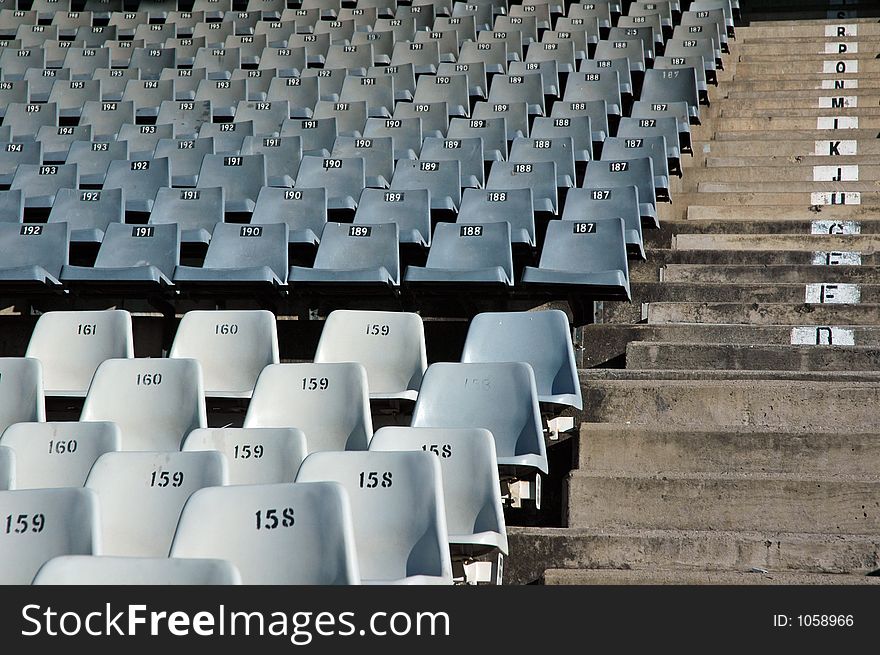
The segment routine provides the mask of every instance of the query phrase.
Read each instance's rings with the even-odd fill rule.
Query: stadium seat
[[[391,118],[395,103],[394,84],[394,78],[390,76],[384,76],[380,77],[368,76],[363,77],[351,75],[347,75],[343,84],[340,96],[340,102],[347,103],[362,101],[366,103],[368,117]]]
[[[6,190],[0,192],[0,222],[6,222],[21,223],[24,212],[24,198],[21,190]]]
[[[184,507],[171,549],[171,556],[176,558],[203,557],[220,558],[233,562],[239,570],[244,584],[301,585],[305,584],[338,585],[359,584],[358,553],[350,503],[343,488],[333,483],[271,484],[206,488],[195,492]]]
[[[367,373],[361,364],[348,362],[344,363],[294,364],[274,364],[265,367],[259,377],[244,422],[244,427],[296,427],[305,433],[309,453],[330,450],[366,450],[372,435],[372,422],[369,403]]]
[[[397,161],[391,184],[391,190],[427,189],[430,193],[431,209],[457,211],[461,200],[460,172],[461,164],[457,159],[432,161],[421,159],[401,159]]]
[[[699,120],[699,99],[696,75],[694,68],[676,68],[665,70],[652,70],[646,72],[640,99],[649,102],[676,102],[683,101],[688,103],[689,115],[695,119]]]
[[[468,87],[470,96],[485,100],[487,98],[489,86],[486,71],[486,65],[482,62],[467,62],[465,63],[458,62],[454,63],[441,63],[437,71],[438,76],[446,76],[458,74],[465,75],[468,80]]]
[[[251,122],[218,123],[204,122],[199,129],[198,138],[214,138],[214,155],[223,156],[240,156],[243,140],[248,136],[253,136],[253,126]]]
[[[98,513],[98,500],[93,491],[81,488],[62,488],[9,491],[0,491],[0,514],[16,518],[10,525],[9,530],[0,532],[0,559],[4,564],[0,569],[0,585],[26,585],[31,583],[37,572],[44,563],[57,556],[78,554],[87,555],[100,552],[101,540]]]
[[[476,315],[470,323],[460,360],[464,363],[525,362],[531,365],[534,374],[539,402],[567,405],[579,409],[583,408],[581,391],[568,317],[560,310],[519,312],[489,312]]]
[[[161,101],[156,119],[156,125],[171,124],[173,128],[175,138],[183,140],[192,140],[197,136],[205,123],[211,123],[212,117],[212,104],[210,100],[189,100],[169,99]]]
[[[50,209],[55,201],[55,197],[58,191],[65,188],[78,188],[79,184],[78,168],[77,164],[57,164],[45,165],[20,163],[17,167],[10,186],[12,190],[20,189],[23,193],[25,208],[44,209]]]
[[[0,68],[4,74],[4,80],[13,81],[25,79],[26,71],[43,69],[45,65],[45,51],[41,48],[34,47],[28,48],[21,48],[8,47],[0,51]],[[5,35],[0,33],[0,37],[7,36],[14,37],[15,31],[11,34],[7,31]],[[0,25],[0,30],[4,29]]]
[[[297,137],[263,136],[251,136],[244,139],[242,146],[242,155],[263,154],[266,164],[267,182],[270,187],[293,187],[302,154],[302,139]]]
[[[54,127],[58,125],[58,108],[56,103],[39,104],[33,103],[11,103],[7,106],[3,121],[3,126],[9,126],[11,133],[11,142],[25,142],[34,140],[41,127],[47,126]]]
[[[325,100],[319,100],[315,105],[313,115],[315,119],[335,118],[337,135],[361,137],[368,115],[366,101],[358,101],[340,102]]]
[[[201,559],[94,556],[71,555],[55,557],[42,566],[33,581],[33,585],[71,585],[75,586],[108,585],[138,586],[151,585],[157,586],[208,585],[241,585],[241,575],[233,563],[223,560]]]
[[[546,238],[538,267],[527,266],[523,271],[522,284],[552,289],[558,291],[580,292],[594,299],[630,300],[630,290],[623,218],[616,217],[587,222],[579,221],[551,221],[548,225]]]
[[[393,118],[403,120],[411,118],[420,118],[423,137],[432,136],[443,137],[448,129],[450,114],[447,109],[448,103],[444,100],[434,102],[400,102],[396,105]]]
[[[168,56],[166,51],[172,51],[176,67],[188,67],[177,69],[173,67],[168,69],[162,68],[159,72],[160,79],[165,70],[169,70],[173,73],[177,70],[192,70],[191,67],[195,64],[195,59],[199,49],[206,47],[206,39],[202,37],[195,39],[190,36],[185,37],[165,39],[162,50],[163,56]],[[181,34],[181,26],[178,24],[178,34]],[[131,57],[134,61],[137,52]]]
[[[180,359],[109,359],[99,366],[91,383],[80,418],[81,421],[113,421],[119,425],[122,435],[122,448],[127,451],[144,450],[160,450],[177,451],[185,435],[195,428],[206,427],[205,401],[200,367],[197,361]]]
[[[430,193],[428,189],[418,189],[403,191],[390,191],[382,189],[367,188],[363,190],[353,222],[357,225],[362,224],[396,223],[398,227],[400,243],[415,244],[424,247],[430,247],[431,237]]]
[[[41,361],[43,385],[46,396],[61,396],[84,397],[97,367],[105,360],[113,358],[134,358],[132,320],[128,310],[105,310],[101,311],[49,311],[40,316],[32,332],[25,356]]]
[[[42,144],[43,152],[43,162],[48,163],[62,163],[66,162],[70,150],[77,141],[91,142],[91,126],[85,126],[63,126],[59,127],[51,126],[41,127],[35,139]],[[80,184],[90,184],[86,180],[88,166],[86,161],[79,158]],[[0,141],[9,141],[0,135]]]
[[[297,428],[228,428],[203,428],[194,430],[187,436],[182,447],[182,451],[198,451],[211,450],[225,453],[228,465],[228,483],[232,485],[257,484],[277,484],[293,482],[300,465],[307,454],[307,446],[305,434]]]
[[[424,329],[421,317],[415,313],[344,310],[336,310],[329,314],[324,324],[314,359],[315,363],[358,362],[366,368],[370,399],[398,399],[415,400],[427,362]]]
[[[93,267],[65,265],[61,271],[61,278],[66,285],[92,284],[102,288],[111,285],[131,285],[152,288],[170,286],[174,269],[179,261],[180,231],[177,224],[159,225],[128,225],[115,223],[108,226]]]
[[[419,156],[419,160],[436,161],[459,161],[460,180],[459,187],[480,188],[484,185],[484,166],[483,143],[481,137],[471,137],[456,139],[432,137],[426,137],[423,142],[422,149]]]
[[[205,156],[214,154],[214,141],[212,137],[205,138],[161,138],[156,145],[153,158],[168,158],[171,175],[171,184],[176,187],[194,187],[197,183],[202,161]],[[153,212],[156,212],[156,204],[167,188],[160,188],[154,204]],[[197,130],[191,134],[196,135]]]
[[[450,140],[458,139],[481,138],[483,143],[483,157],[484,161],[506,160],[507,156],[507,131],[505,118],[484,118],[463,119],[459,118],[451,118],[447,136]]]
[[[487,44],[492,45],[503,44],[507,55],[507,61],[521,61],[523,57],[523,36],[521,32],[517,31],[509,31],[505,32],[492,30],[479,30],[476,46],[478,51],[485,55],[485,50],[481,49],[480,45]],[[505,72],[498,71],[502,74]]]
[[[27,422],[10,425],[0,436],[0,446],[6,446],[16,453],[16,489],[28,489],[74,487],[82,487],[95,461],[103,454],[120,450],[121,437],[116,424],[106,422],[84,423],[76,422]]]
[[[252,213],[261,188],[267,184],[265,159],[262,154],[248,155],[228,155],[214,154],[204,156],[199,173],[197,188],[223,187],[225,192],[225,211]]]
[[[189,68],[187,69],[164,69],[159,80],[173,80],[175,84],[175,96],[170,100],[183,101],[194,101],[196,92],[201,81],[207,79],[207,72],[205,68],[197,69]]]
[[[345,161],[358,158],[362,159],[365,173],[365,185],[369,187],[387,188],[390,184],[390,180],[393,174],[394,165],[392,137],[367,138],[363,137],[337,136],[330,158]],[[331,181],[328,186],[333,186]]]
[[[525,244],[531,247],[535,247],[535,223],[533,209],[532,192],[530,188],[512,189],[498,191],[491,188],[485,189],[467,189],[463,190],[462,203],[457,218],[457,223],[466,225],[505,222],[510,223],[510,238],[512,244]]]
[[[141,557],[161,557],[168,554],[182,508],[193,492],[204,487],[220,486],[227,483],[227,468],[225,455],[212,451],[198,452],[109,452],[98,458],[88,476],[84,487],[97,495],[100,507],[99,519],[101,530],[101,554],[112,556]]]
[[[476,63],[482,63],[485,67],[487,74],[505,74],[507,70],[507,63],[508,55],[506,41],[484,41],[480,42],[467,41],[462,44],[457,63],[467,64]]]
[[[323,187],[309,188],[299,187],[295,189],[283,188],[263,187],[260,192],[250,221],[251,225],[286,223],[288,227],[288,242],[305,244],[314,246],[319,243],[321,233],[327,221],[327,190]]]
[[[494,77],[490,89],[488,101],[491,104],[509,104],[525,102],[529,115],[545,116],[545,103],[543,81],[542,75],[538,71],[520,75],[500,75]]]
[[[503,191],[511,189],[528,188],[532,189],[534,211],[549,212],[553,214],[558,213],[558,204],[556,166],[552,161],[542,162],[520,162],[512,161],[493,161],[487,184],[488,189]]]
[[[33,166],[37,166],[41,165],[43,160],[42,153],[42,143],[35,141],[31,142],[17,143],[6,143],[0,150],[0,184],[7,186],[13,182],[18,166],[24,164]]]
[[[200,34],[199,25],[194,31],[194,37],[205,36],[207,47],[198,49],[193,65],[193,69],[205,69],[207,81],[229,81],[233,71],[242,67],[241,54],[238,49],[227,49],[222,47],[222,43],[212,43],[212,39],[224,39],[231,35],[233,30],[231,26],[215,29],[208,23],[208,29]],[[219,87],[221,90],[226,87]]]
[[[324,186],[328,192],[327,203],[328,209],[356,209],[359,197],[366,186],[365,163],[363,157],[340,158],[308,156],[304,156],[300,163],[295,186],[308,188]]]
[[[511,161],[524,162],[554,162],[556,175],[555,181],[558,188],[567,188],[574,187],[576,182],[575,163],[572,138],[569,136],[553,138],[538,138],[534,136],[530,138],[516,138],[512,143],[509,156]]]
[[[652,160],[648,156],[643,158],[617,161],[592,161],[587,163],[584,185],[585,188],[610,188],[628,186],[636,186],[638,190],[639,203],[643,226],[652,227],[659,227],[656,208],[656,193]]]
[[[115,141],[118,133],[124,124],[135,124],[135,107],[132,101],[107,102],[97,101],[88,101],[84,102],[80,120],[80,124],[88,124],[92,126],[93,139],[97,141]]]
[[[674,118],[676,122],[678,145],[681,152],[693,154],[691,139],[689,106],[686,101],[674,102],[660,102],[636,101],[633,105],[631,115],[632,119],[657,119]],[[667,139],[667,146],[671,141]]]
[[[101,101],[106,102],[120,102],[128,81],[133,80],[140,79],[140,73],[139,69],[101,68],[95,71],[94,79],[101,81]],[[31,89],[32,95],[32,100],[34,97],[34,89],[33,85]],[[70,79],[68,70],[66,76],[62,79]]]
[[[266,102],[271,81],[275,78],[278,71],[270,68],[264,69],[258,69],[248,68],[246,69],[236,69],[232,74],[232,80],[246,80],[247,94],[245,100],[252,102]]]
[[[607,103],[606,110],[609,117],[623,115],[618,72],[610,69],[609,71],[600,73],[576,73],[569,75],[563,98],[563,102],[587,102],[599,100],[603,100]]]
[[[313,453],[305,459],[297,476],[297,482],[339,482],[348,493],[351,504],[360,573],[364,584],[452,584],[452,575],[440,464],[435,456],[422,452]]]
[[[60,119],[79,119],[84,101],[100,100],[101,96],[100,87],[101,81],[92,79],[78,80],[56,80],[49,94],[48,102],[57,105]]]
[[[42,368],[39,360],[33,358],[15,357],[1,357],[0,362],[0,431],[15,423],[35,421],[45,421],[45,407],[42,377]]]
[[[181,235],[181,243],[209,243],[214,226],[224,220],[224,190],[220,187],[189,189],[159,188],[149,220],[148,225],[177,224]]]
[[[161,103],[165,100],[173,99],[175,95],[173,79],[159,80],[157,74],[155,79],[147,79],[141,69],[141,79],[128,81],[122,96],[122,101],[133,101],[135,108],[135,114],[137,119],[147,119],[157,117]]]
[[[402,159],[417,159],[423,139],[421,118],[416,117],[410,118],[397,118],[389,119],[367,118],[364,130],[364,138],[374,138],[391,137],[393,141],[393,156],[395,161]]]
[[[441,222],[436,225],[432,245],[429,251],[426,265],[422,267],[410,265],[406,271],[405,281],[409,285],[418,285],[419,287],[444,285],[451,286],[460,291],[464,288],[471,293],[479,286],[499,286],[503,288],[512,287],[514,282],[510,226],[507,222],[464,224]]]
[[[518,137],[529,135],[529,119],[527,103],[523,102],[513,103],[493,103],[478,101],[475,106],[472,119],[481,120],[504,119],[507,133],[507,140],[511,141]]]
[[[280,137],[300,137],[303,156],[329,157],[330,152],[337,137],[337,126],[335,117],[319,119],[289,119],[283,122]]]
[[[624,220],[625,240],[628,254],[644,260],[645,256],[640,212],[638,188],[633,186],[607,188],[591,187],[570,190],[567,199],[567,204],[562,216],[562,220],[585,221],[600,220],[604,218],[619,217]]]
[[[667,144],[664,136],[636,137],[609,137],[603,145],[602,160],[616,162],[646,158],[651,159],[653,174],[653,180],[657,198],[670,201],[669,178],[669,161],[667,155]]]
[[[109,165],[104,182],[104,189],[111,189],[122,188],[125,192],[125,212],[149,213],[152,209],[155,197],[161,187],[171,187],[171,179],[169,158],[152,158],[137,160],[114,160]]]
[[[585,59],[579,64],[578,73],[599,73],[615,71],[618,73],[618,82],[622,100],[632,100],[634,89],[630,64],[625,49],[621,48],[619,52],[607,52],[602,54],[609,58],[597,59]],[[624,42],[624,44],[630,44],[629,40]]]
[[[23,287],[57,289],[60,285],[59,278],[68,260],[69,227],[66,223],[40,225],[36,224],[0,223],[0,249],[5,253],[0,271],[0,285],[9,289],[19,289]]]
[[[313,109],[319,98],[319,77],[273,77],[270,83],[267,94],[267,101],[288,101],[290,111],[290,118],[299,118],[310,119],[313,114]]]
[[[288,101],[259,101],[259,102],[240,100],[235,113],[235,122],[252,121],[254,137],[275,137],[280,133],[282,123],[289,118],[290,111]]]
[[[681,152],[679,141],[678,121],[675,117],[655,118],[645,118],[623,117],[618,126],[618,137],[634,140],[638,140],[647,137],[657,137],[661,136],[665,139],[667,166],[668,172],[682,177],[682,172],[680,164]],[[660,166],[655,166],[655,171],[659,170]]]
[[[234,80],[230,79],[211,79],[209,71],[209,78],[199,82],[196,92],[195,101],[211,101],[212,120],[216,121],[221,120],[231,120],[235,115],[239,100],[247,97],[247,79]]]
[[[168,356],[172,358],[196,359],[201,365],[205,395],[212,397],[250,398],[259,375],[266,365],[279,363],[277,331],[274,314],[264,310],[247,311],[190,311],[184,314],[180,322]]]

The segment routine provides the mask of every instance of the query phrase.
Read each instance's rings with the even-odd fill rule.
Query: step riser
[[[880,269],[868,266],[849,266],[845,265],[829,266],[809,265],[803,266],[724,266],[678,264],[670,264],[663,269],[663,281],[674,283],[713,284],[735,283],[752,285],[757,284],[785,284],[828,283],[872,284],[880,283]]]
[[[679,323],[797,326],[813,325],[818,326],[880,326],[880,307],[873,305],[808,305],[804,304],[774,305],[723,303],[655,303],[648,307],[648,324]]]

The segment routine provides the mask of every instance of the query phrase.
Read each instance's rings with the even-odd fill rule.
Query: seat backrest
[[[121,450],[121,433],[115,424],[107,422],[69,422],[26,422],[13,424],[6,429],[0,438],[0,445],[9,447],[16,452],[16,489],[73,487],[82,487],[96,459],[105,453]]]
[[[342,362],[359,362],[366,369],[370,394],[374,397],[405,397],[407,392],[417,392],[427,363],[424,328],[421,317],[416,313],[348,310],[335,310],[329,314],[324,324],[314,359],[315,363]]]
[[[46,395],[66,395],[85,396],[97,366],[109,358],[134,358],[132,318],[127,310],[106,310],[102,311],[52,311],[42,314],[34,327],[25,356],[41,360],[43,373],[43,383]]]
[[[70,230],[105,230],[110,223],[124,223],[124,189],[92,190],[85,190],[62,188],[56,193],[54,202],[48,218],[48,222],[68,222]]]
[[[295,427],[305,432],[309,452],[329,450],[365,450],[372,435],[372,423],[368,394],[369,390],[366,369],[359,363],[346,363],[288,364],[274,364],[265,367],[259,377],[244,422],[244,427]]]
[[[629,278],[625,242],[623,217],[610,217],[599,220],[583,221],[560,221],[549,224],[544,247],[541,254],[540,267],[548,269],[589,273],[613,271],[622,271],[625,277]]]
[[[55,278],[60,275],[62,267],[68,263],[68,252],[69,228],[68,223],[36,224],[0,223],[0,249],[4,254],[1,268],[12,268],[38,265]]]
[[[361,576],[365,581],[378,582],[398,581],[414,576],[425,576],[451,583],[451,568],[440,465],[436,457],[425,452],[314,453],[305,459],[297,477],[297,482],[313,482],[324,481],[340,483],[347,492],[351,503]]]
[[[12,448],[7,447],[0,444],[0,491],[5,491],[15,488],[15,480],[16,468],[15,453]]]
[[[102,363],[96,371],[85,400],[80,421],[112,421],[117,423],[122,433],[122,449],[127,450],[178,451],[182,440],[191,430],[207,425],[204,393],[200,365],[195,359],[109,359]]]
[[[45,421],[45,405],[43,388],[42,367],[39,360],[27,357],[1,357],[0,362],[0,431],[15,423],[35,421]]]
[[[654,184],[654,171],[652,159],[648,157],[644,157],[636,159],[609,161],[605,160],[588,162],[583,187],[615,187],[635,185],[638,189],[640,202],[649,203],[656,207],[656,190]]]
[[[0,561],[4,562],[0,570],[0,584],[7,585],[15,584],[24,585],[30,584],[40,567],[55,556],[70,554],[90,555],[101,551],[101,538],[98,520],[98,500],[93,491],[81,488],[62,488],[9,491],[0,491],[0,516],[4,517],[4,529],[0,530]]]
[[[430,269],[461,270],[471,270],[498,267],[504,268],[508,280],[513,280],[513,270],[510,227],[508,222],[499,222],[467,224],[440,222],[435,227],[433,243],[428,255],[426,267]]]
[[[168,554],[173,536],[184,504],[193,492],[204,487],[219,486],[227,483],[227,469],[225,455],[212,451],[199,452],[116,452],[104,454],[97,460],[87,478],[85,487],[94,491],[99,498],[100,512],[102,554],[119,556],[160,557]]]
[[[54,558],[41,567],[33,582],[34,585],[124,585],[128,586],[159,585],[175,586],[180,585],[241,585],[241,577],[237,569],[230,561],[211,559],[171,558],[165,557],[153,558],[69,555]]]
[[[244,268],[256,266],[268,266],[283,283],[286,279],[288,269],[287,254],[287,225],[283,223],[268,224],[256,226],[227,223],[219,223],[214,226],[213,235],[204,262],[204,269],[219,269]]]
[[[146,225],[110,224],[95,261],[95,268],[111,268],[153,265],[170,278],[179,262],[180,252],[180,230],[177,224],[155,225]]]
[[[208,488],[194,493],[183,510],[171,550],[171,557],[209,557],[230,560],[240,570],[243,584],[358,584],[360,580],[351,505],[342,486],[329,482],[305,484],[270,484]]]
[[[205,311],[196,310],[185,313],[180,322],[168,356],[172,358],[188,358],[198,360],[201,366],[206,396],[250,397],[259,374],[266,365],[279,363],[279,350],[275,316],[267,310],[251,310]],[[286,240],[280,245],[286,250]]]
[[[531,365],[534,373],[539,401],[566,404],[582,409],[581,390],[568,319],[565,313],[560,310],[513,312],[491,312],[478,314],[471,321],[460,360],[465,363],[513,362],[525,362]]]
[[[352,225],[330,222],[324,226],[313,269],[351,270],[384,268],[399,285],[400,273],[400,266],[398,240],[398,227],[395,223],[363,225]]]

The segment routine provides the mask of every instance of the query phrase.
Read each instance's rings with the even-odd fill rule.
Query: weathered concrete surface
[[[775,184],[796,182],[798,187],[804,184],[816,185],[818,190],[826,191],[837,186],[837,183],[815,182],[815,165],[833,167],[852,166],[834,158],[834,162],[828,162],[827,158],[823,164],[807,164],[797,163],[787,166],[766,167],[762,163],[752,167],[718,167],[694,168],[688,170],[685,184],[687,188],[693,188],[696,183],[714,183],[720,180],[729,180],[737,184],[750,183],[751,188],[760,188],[770,180]],[[873,184],[875,180],[880,179],[880,166],[859,164],[858,176],[860,180],[869,181]],[[832,174],[837,175],[832,169]]]
[[[859,476],[812,477],[786,476],[779,474],[700,474],[620,475],[575,471],[570,476],[568,487],[568,526],[612,530],[619,528],[706,530],[796,531],[802,530],[814,533],[844,533],[880,535],[880,478]]]
[[[767,371],[880,371],[880,348],[873,346],[762,345],[750,344],[663,342],[631,342],[626,349],[626,363],[629,368],[638,369],[762,370]]]
[[[867,218],[874,218],[880,215],[880,205],[869,205],[867,199],[863,196],[861,205],[811,205],[805,196],[806,204],[791,206],[753,203],[749,206],[744,207],[735,202],[727,205],[710,205],[698,199],[703,198],[714,200],[716,196],[700,196],[689,193],[687,197],[680,196],[675,199],[677,203],[684,200],[695,200],[686,209],[682,218],[689,220],[859,220]],[[733,198],[725,194],[725,198]]]
[[[682,234],[673,236],[672,247],[679,250],[775,250],[825,252],[876,252],[880,247],[880,235],[854,235],[802,234],[798,235],[770,234]]]
[[[672,323],[736,324],[750,325],[819,326],[839,326],[848,325],[875,326],[880,324],[880,305],[783,304],[733,303],[668,302],[651,304],[647,311],[647,319],[649,324]]]
[[[544,585],[831,585],[880,585],[880,578],[855,575],[827,574],[816,574],[793,572],[755,572],[657,570],[569,569],[552,569],[544,572]]]
[[[761,136],[773,137],[766,133],[778,131],[800,131],[815,132],[824,135],[834,133],[844,136],[855,131],[874,130],[880,129],[880,117],[863,117],[858,122],[858,128],[818,129],[818,120],[808,117],[778,117],[770,115],[762,117],[744,118],[724,117],[717,119],[716,128],[719,132],[736,132],[751,131],[752,133],[761,132]],[[829,116],[836,116],[836,112],[830,112]],[[811,91],[818,94],[819,89]],[[878,80],[878,89],[880,89],[880,80]],[[841,121],[839,127],[845,124]]]
[[[842,471],[865,476],[875,475],[880,468],[880,430],[845,434],[836,429],[820,430],[757,429],[752,426],[737,426],[710,428],[669,428],[661,425],[641,426],[626,424],[585,423],[581,425],[579,445],[579,468],[595,472],[604,471],[632,474],[661,474],[667,472],[697,473],[707,471],[750,473],[787,473],[803,475],[833,476]]]
[[[840,283],[877,284],[880,280],[880,267],[840,265],[827,266],[815,265],[784,266],[726,265],[684,264],[668,264],[662,271],[662,279],[667,282],[684,283],[705,283],[718,284],[729,283],[732,279],[742,284],[770,283],[785,284],[812,283]]]

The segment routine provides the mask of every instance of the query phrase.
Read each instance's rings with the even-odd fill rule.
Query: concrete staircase
[[[807,3],[814,20],[756,22],[739,27],[700,127],[693,128],[695,158],[683,158],[684,176],[673,186],[673,203],[662,207],[663,228],[645,232],[648,261],[632,265],[633,304],[606,303],[580,335],[584,405],[572,472],[563,483],[564,528],[511,528],[511,552],[506,573],[508,583],[587,584],[783,584],[874,583],[880,578],[864,575],[880,568],[880,265],[880,28],[877,18],[822,18],[821,3]]]

